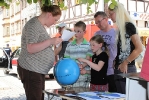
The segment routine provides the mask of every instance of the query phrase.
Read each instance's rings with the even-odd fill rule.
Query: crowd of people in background
[[[59,30],[59,35],[53,38],[49,37],[48,33],[46,31],[45,26],[49,27],[54,24],[60,19],[61,15],[61,11],[59,7],[55,5],[47,6],[43,6],[41,15],[35,17],[29,20],[26,24],[23,29],[21,41],[21,48],[22,48],[20,56],[18,60],[18,71],[19,75],[24,87],[27,99],[28,100],[44,100],[42,90],[44,90],[45,79],[44,75],[47,74],[53,65],[54,61],[58,62],[61,57],[74,59],[79,65],[81,74],[77,82],[73,84],[73,88],[74,87],[88,86],[83,84],[87,81],[90,85],[90,90],[101,91],[117,92],[121,93],[125,93],[126,79],[117,74],[136,72],[135,60],[143,50],[141,41],[138,35],[138,32],[136,27],[125,8],[121,3],[117,2],[117,3],[112,10],[109,6],[108,14],[102,11],[96,12],[94,16],[95,24],[99,27],[99,31],[96,32],[92,38],[88,41],[83,37],[86,32],[86,24],[80,20],[74,24],[74,32],[76,33],[73,39],[70,39],[70,41],[64,41],[60,38],[63,32],[66,28],[66,24],[62,23],[57,26],[58,32]],[[108,17],[116,24],[116,28],[112,28],[108,23]],[[55,46],[54,53],[52,49],[53,44]],[[57,44],[60,47],[56,47]]]

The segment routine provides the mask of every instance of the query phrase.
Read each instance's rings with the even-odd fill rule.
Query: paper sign
[[[75,34],[75,32],[72,32],[68,30],[64,29],[62,32],[61,40],[62,39],[64,41],[69,41],[69,39],[71,39]],[[59,47],[60,44],[59,44],[57,45],[55,46],[58,47]]]
[[[62,35],[61,37],[63,41],[69,41],[69,39],[71,39],[75,34],[75,32],[72,32],[68,30],[63,30]]]
[[[141,70],[140,75],[140,77],[146,80],[147,81],[149,81],[149,43],[147,43],[146,49],[143,61]]]

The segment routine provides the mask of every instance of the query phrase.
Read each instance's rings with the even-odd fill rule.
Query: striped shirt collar
[[[87,44],[88,43],[86,39],[84,37],[82,43],[83,44]],[[75,38],[72,42],[72,44],[76,44],[76,40]]]

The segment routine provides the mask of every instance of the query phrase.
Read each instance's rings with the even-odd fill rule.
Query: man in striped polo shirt
[[[90,43],[84,38],[83,37],[86,31],[86,24],[84,22],[80,21],[78,22],[74,25],[74,32],[76,32],[75,37],[75,39],[67,45],[66,50],[64,56],[66,58],[71,58],[75,60],[77,60],[79,58],[85,58],[89,60],[90,60],[91,57],[93,53],[92,52],[90,47]],[[73,87],[87,87],[85,86],[89,85],[90,79],[90,75],[86,75],[88,74],[84,75],[80,75],[80,76],[76,83],[73,84]],[[84,68],[88,70],[90,70],[90,67],[86,65],[88,64],[83,63],[82,66],[82,68]],[[77,61],[79,65],[80,65],[78,61]]]

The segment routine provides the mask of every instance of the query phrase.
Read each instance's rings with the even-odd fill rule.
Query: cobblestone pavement
[[[17,77],[13,75],[14,76],[10,75],[5,75],[1,74],[1,71],[0,74],[0,100],[26,100],[25,94],[23,86],[21,82]],[[46,80],[45,87],[45,89],[49,89],[50,87],[55,88],[58,86],[59,86],[56,81],[52,81]],[[45,100],[48,100],[47,95],[45,95]]]
[[[23,87],[21,82],[19,81],[21,80],[19,80],[13,76],[7,75],[5,76],[0,76],[0,100],[26,100],[26,99]]]

